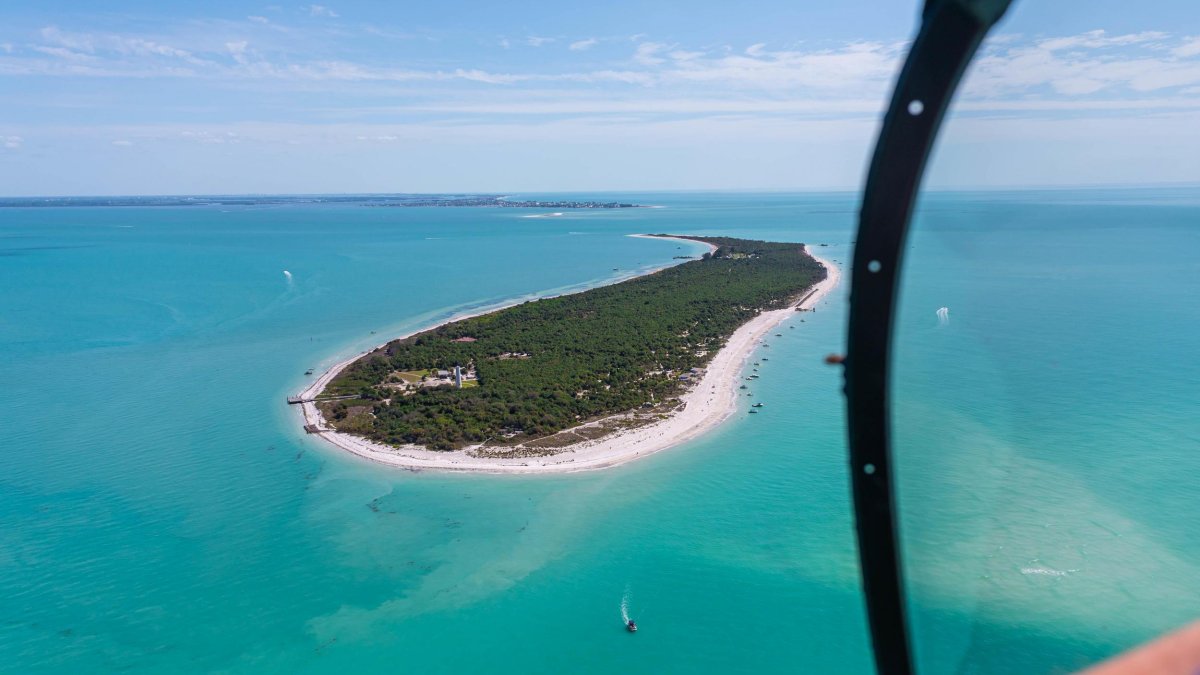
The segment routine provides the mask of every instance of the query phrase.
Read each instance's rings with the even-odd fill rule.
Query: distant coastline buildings
[[[558,201],[512,200],[496,196],[474,196],[472,197],[442,197],[420,200],[408,200],[379,204],[379,206],[398,207],[482,207],[527,208],[579,209],[599,209],[640,208],[639,204],[617,202],[577,201],[572,200]]]

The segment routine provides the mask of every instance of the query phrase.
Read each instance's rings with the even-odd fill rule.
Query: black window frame
[[[890,428],[890,357],[903,251],[913,207],[931,148],[962,76],[987,34],[1005,13],[1012,0],[927,0],[922,13],[922,21],[897,82],[876,144],[863,195],[852,265],[847,353],[844,362],[844,390],[847,401],[850,470],[862,580],[877,671],[882,675],[910,675],[914,670],[908,627],[892,474]]]

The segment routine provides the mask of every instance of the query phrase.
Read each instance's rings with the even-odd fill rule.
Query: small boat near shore
[[[306,370],[305,375],[307,376],[311,376],[314,372],[314,370],[310,368],[311,369]]]
[[[637,626],[634,620],[631,619],[627,621],[626,627],[627,631],[631,633],[637,632]]]
[[[761,402],[760,402],[753,404],[752,408],[761,408],[765,405]]]

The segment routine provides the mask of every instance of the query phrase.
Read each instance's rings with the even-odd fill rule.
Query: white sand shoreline
[[[323,430],[317,435],[336,446],[364,459],[403,469],[492,473],[559,473],[599,469],[614,466],[670,448],[697,437],[722,423],[737,411],[737,382],[745,363],[766,334],[799,309],[811,309],[834,289],[840,281],[840,270],[827,260],[815,256],[809,246],[806,251],[826,268],[828,276],[798,302],[784,309],[764,312],[738,328],[707,366],[702,377],[681,399],[685,405],[682,410],[659,422],[568,446],[557,454],[537,457],[503,458],[476,457],[469,454],[471,448],[450,452],[428,450],[417,446],[393,447],[372,442],[364,438],[329,430],[317,406],[311,402],[302,403],[304,423]],[[314,398],[344,368],[368,352],[363,352],[328,369],[300,394],[306,401]],[[448,323],[501,309],[492,308],[471,314],[456,316],[442,323]],[[636,237],[659,238],[652,235],[629,235]]]

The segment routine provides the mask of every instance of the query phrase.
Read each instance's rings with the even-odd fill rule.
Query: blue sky
[[[0,5],[0,195],[316,192],[542,191],[693,189],[845,189],[859,186],[888,88],[915,28],[920,4],[893,1],[605,3],[407,3],[328,0],[328,4],[110,2],[103,11],[57,1]],[[1200,164],[1200,13],[1187,3],[1069,2],[1018,2],[970,72],[930,171],[931,187],[981,187],[1198,182]]]

